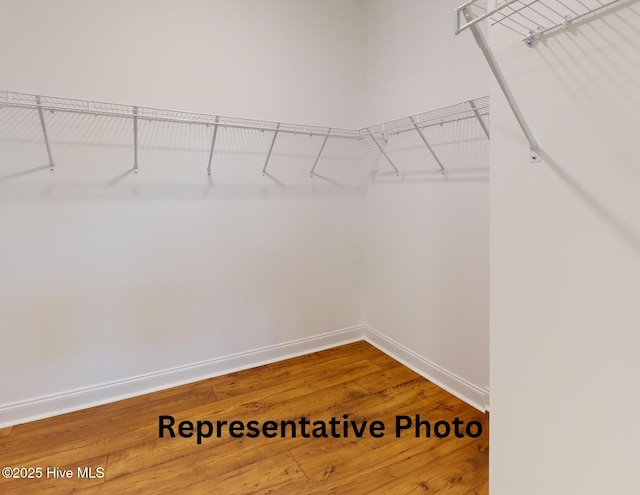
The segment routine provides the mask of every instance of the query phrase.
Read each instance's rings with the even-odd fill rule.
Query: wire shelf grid
[[[538,39],[547,34],[563,28],[567,28],[576,21],[617,4],[623,0],[506,0],[496,2],[494,9],[488,9],[476,3],[479,0],[471,0],[457,8],[457,33],[480,21],[487,20],[490,25],[501,25],[523,37],[524,41],[530,46]],[[466,11],[471,13],[472,20],[466,15],[467,21],[465,25],[461,23],[461,14]]]
[[[334,129],[325,127],[257,120],[244,118],[187,112],[147,107],[65,98],[55,97],[13,92],[3,91],[0,94],[0,105],[27,108],[40,108],[44,111],[82,113],[97,115],[127,118],[135,118],[156,121],[211,126],[216,125],[223,127],[265,131],[277,131],[281,133],[304,134],[319,136],[329,135],[336,138],[357,139],[361,137],[357,130],[343,129]]]
[[[283,145],[290,151],[295,147],[296,155],[313,159],[313,165],[309,173],[313,178],[319,160],[327,158],[324,147],[333,138],[357,144],[367,154],[374,153],[376,163],[383,157],[399,175],[397,168],[385,150],[391,136],[405,134],[420,147],[425,148],[444,174],[447,165],[433,148],[443,144],[434,140],[431,130],[436,128],[453,129],[452,125],[472,125],[483,137],[489,138],[489,116],[490,104],[488,96],[467,101],[360,129],[342,129],[195,113],[119,104],[4,91],[0,91],[0,107],[6,107],[16,112],[34,111],[34,118],[39,120],[42,137],[46,147],[51,173],[56,169],[48,129],[59,135],[61,123],[76,115],[84,119],[93,116],[104,116],[115,122],[123,122],[121,145],[129,140],[133,146],[133,173],[138,174],[139,148],[148,149],[148,143],[157,141],[155,137],[174,125],[197,125],[199,129],[212,128],[192,151],[208,155],[207,173],[211,176],[214,154],[234,151],[262,154],[269,147],[263,163],[262,174],[266,175],[270,159]],[[129,128],[125,121],[131,122],[132,135],[125,137]],[[44,117],[49,112],[58,114],[51,119]],[[78,133],[78,126],[73,126],[71,132]],[[393,149],[399,141],[394,137]]]
[[[421,129],[433,126],[440,126],[446,124],[463,120],[483,118],[489,114],[490,106],[489,96],[485,96],[479,98],[455,104],[415,115],[393,120],[366,128],[378,137],[416,131],[416,126]]]

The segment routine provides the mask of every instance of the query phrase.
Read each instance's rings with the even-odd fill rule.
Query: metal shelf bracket
[[[211,176],[211,171],[213,155],[215,146],[218,128],[219,116],[216,116],[214,120],[214,127],[212,141],[211,145],[209,158],[207,170],[207,175]]]
[[[137,175],[139,171],[138,162],[138,107],[133,107],[133,121],[134,143],[134,162],[133,173]]]
[[[398,169],[380,144],[373,135],[369,129],[366,129],[366,130],[373,142],[395,171],[396,172],[396,176],[399,176],[399,171]]]
[[[275,130],[269,149],[262,172],[262,176],[265,176],[266,174],[267,167],[272,153],[274,146],[280,127],[280,123],[278,123]]]
[[[48,166],[51,173],[55,172],[55,164],[53,160],[52,155],[50,144],[47,131],[46,122],[44,118],[44,114],[42,108],[41,97],[36,95],[36,103],[42,130],[47,152],[49,162]]]
[[[479,27],[479,21],[488,18],[506,5],[513,3],[518,0],[509,0],[496,9],[491,10],[476,18],[470,7],[478,0],[471,0],[456,9],[456,34],[467,28],[471,30],[475,40],[486,59],[509,105],[529,144],[530,150],[529,158],[531,162],[540,162],[538,153],[540,147],[522,113],[500,68],[496,58],[489,46],[488,42]],[[461,14],[465,17],[466,24],[461,24]]]
[[[419,135],[421,139],[437,163],[440,168],[443,175],[445,174],[445,168],[442,163],[438,156],[432,147],[427,140],[423,132],[418,125],[415,118],[411,116],[411,121],[415,129]]]
[[[314,175],[314,171],[317,165],[323,151],[330,135],[331,131],[331,129],[329,128],[316,157],[314,163],[310,172],[310,176],[313,177]]]
[[[530,145],[530,162],[539,162],[539,146],[520,110],[493,54],[483,34],[479,28],[479,23],[486,20],[491,26],[500,25],[520,35],[526,46],[531,47],[542,37],[570,27],[579,20],[610,8],[623,0],[496,0],[495,7],[491,9],[477,5],[478,0],[468,0],[455,10],[455,35],[466,29],[470,30],[487,61],[494,75]],[[479,14],[475,15],[473,8]]]

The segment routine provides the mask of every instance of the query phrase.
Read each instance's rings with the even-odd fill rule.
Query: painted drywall
[[[489,91],[487,66],[483,61],[468,55],[475,47],[472,37],[454,35],[454,10],[459,4],[459,0],[363,0],[365,41],[363,45],[364,56],[363,97],[363,125],[371,125],[488,95]]]
[[[632,493],[638,492],[637,468],[639,431],[633,424],[640,411],[640,396],[637,391],[640,314],[640,176],[638,131],[640,127],[640,5],[636,2],[622,2],[617,9],[571,26],[528,49],[515,34],[496,26],[491,32],[491,43],[522,110],[542,148],[542,163],[528,163],[526,142],[497,87],[492,88],[491,146],[492,168],[491,201],[491,442],[490,491],[494,495]]]
[[[59,113],[45,114],[57,173],[38,169],[47,162],[37,111],[6,108],[0,111],[2,136],[0,319],[3,341],[0,352],[3,374],[1,396],[4,405],[141,375],[351,327],[362,322],[362,192],[354,187],[364,181],[360,148],[338,140],[329,142],[313,180],[308,175],[322,138],[297,135],[278,138],[266,177],[260,174],[272,135],[255,130],[242,136],[221,130],[211,179],[205,174],[213,128],[140,121],[139,175],[133,175],[133,133],[131,120]],[[0,44],[3,48],[3,89],[197,111],[325,125],[353,126],[359,118],[358,99],[360,82],[359,3],[346,1],[179,1],[56,1],[4,1],[0,23]]]
[[[330,140],[314,179],[307,174],[322,140],[301,135],[278,138],[266,178],[259,175],[271,135],[259,131],[219,134],[212,178],[204,176],[212,135],[212,128],[140,121],[139,174],[133,176],[132,122],[122,118],[45,114],[57,166],[54,176],[41,169],[47,159],[36,111],[4,108],[0,115],[4,164],[2,182],[3,274],[1,323],[10,343],[2,357],[12,373],[23,377],[3,389],[4,404],[107,383],[294,341],[367,322],[397,347],[477,391],[487,385],[487,147],[478,125],[464,121],[454,131],[464,142],[451,142],[451,135],[429,134],[452,174],[444,181],[414,136],[404,144],[401,180],[378,174],[365,201],[363,188],[371,163],[354,142]],[[68,0],[55,3],[9,2],[0,31],[6,64],[6,87],[13,90],[268,119],[359,128],[366,119],[383,120],[487,94],[484,65],[453,66],[458,77],[451,79],[451,61],[463,57],[471,42],[453,36],[449,27],[453,3],[426,4],[414,1],[218,2],[79,2]],[[410,57],[396,60],[408,42]],[[425,72],[425,54],[435,68]]]
[[[305,122],[335,127],[358,128],[360,123],[358,96],[361,86],[360,5],[358,0],[292,0],[133,0],[60,0],[49,2],[34,0],[3,0],[0,27],[2,32],[3,90],[112,102],[285,122]]]
[[[488,141],[478,123],[471,119],[425,130],[426,137],[448,171],[448,177],[441,176],[439,167],[416,133],[390,137],[387,152],[400,171],[398,178],[384,158],[378,161],[377,174],[367,194],[366,274],[368,291],[366,321],[371,326],[424,358],[483,391],[489,386],[489,171]],[[473,38],[454,36],[452,25],[454,2],[388,1],[377,0],[365,3],[366,64],[365,69],[365,115],[374,122],[405,116],[489,94],[488,67],[468,54],[474,51]]]

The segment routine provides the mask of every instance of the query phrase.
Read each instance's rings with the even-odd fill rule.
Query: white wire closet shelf
[[[456,34],[474,24],[486,20],[492,25],[500,25],[520,35],[528,46],[532,46],[535,41],[552,32],[570,27],[572,23],[619,3],[624,0],[507,0],[496,2],[496,7],[490,10],[478,4],[478,0],[470,0],[456,9]],[[462,22],[461,16],[467,17],[463,11],[468,10],[473,11],[473,19]]]
[[[46,111],[55,111],[130,118],[136,118],[154,121],[212,126],[269,131],[278,131],[284,133],[300,133],[335,137],[355,139],[359,138],[358,132],[346,129],[332,129],[324,127],[283,123],[207,114],[196,113],[120,104],[76,99],[36,95],[16,92],[2,91],[0,95],[0,105],[27,108],[41,108]]]
[[[54,153],[53,146],[55,142],[50,140],[47,119],[47,114],[57,112],[112,117],[131,120],[131,144],[133,148],[133,172],[137,174],[139,169],[138,157],[139,145],[139,120],[156,121],[172,124],[185,124],[211,127],[213,131],[208,150],[207,174],[211,175],[219,129],[261,131],[270,133],[268,149],[265,149],[265,158],[261,173],[265,175],[279,134],[293,134],[315,137],[313,153],[314,159],[309,174],[313,177],[326,145],[330,139],[354,140],[361,143],[365,148],[375,150],[377,154],[376,161],[384,157],[399,176],[399,170],[390,156],[387,146],[392,137],[408,133],[414,133],[433,158],[442,172],[446,172],[446,165],[438,154],[436,148],[427,135],[429,129],[436,126],[445,126],[465,121],[475,121],[480,134],[489,138],[488,120],[490,108],[488,96],[471,100],[360,129],[347,129],[259,120],[170,110],[130,105],[4,91],[0,91],[0,108],[5,107],[32,110],[38,114],[42,140],[46,148],[51,172],[55,171]]]
[[[624,0],[509,0],[497,1],[494,8],[487,8],[479,4],[479,0],[469,0],[455,9],[456,35],[469,28],[487,61],[529,144],[529,158],[531,162],[540,162],[539,145],[516,101],[483,32],[479,27],[479,22],[486,21],[491,25],[501,25],[519,34],[528,46],[533,46],[535,41],[545,35],[560,29],[569,27],[571,23],[619,3]]]
[[[426,131],[433,127],[442,127],[448,125],[470,120],[476,122],[482,135],[489,139],[490,135],[488,119],[490,111],[490,104],[489,97],[485,96],[423,113],[390,121],[369,127],[359,131],[369,135],[371,142],[379,152],[392,167],[398,176],[399,169],[387,152],[387,145],[394,137],[409,133],[415,133],[436,163],[443,175],[447,169],[434,144],[427,135]]]

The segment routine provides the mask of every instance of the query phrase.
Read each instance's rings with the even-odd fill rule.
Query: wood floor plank
[[[425,380],[421,376],[408,368],[404,367],[398,368],[397,363],[393,364],[377,363],[381,370],[381,372],[369,375],[365,377],[355,380],[371,393],[379,392],[404,383],[410,382],[417,379]]]
[[[324,374],[333,375],[339,370],[346,374],[354,362],[361,362],[374,363],[366,357],[372,352],[360,343],[355,343],[319,353],[314,353],[271,364],[229,374],[212,379],[212,383],[218,398],[222,399],[255,392],[276,385],[301,379],[306,382],[315,380],[318,384],[322,382]],[[375,371],[380,373],[380,368],[376,366]]]
[[[77,448],[79,439],[85,439],[89,445],[120,432],[123,423],[130,422],[132,412],[143,410],[148,412],[155,411],[159,413],[176,404],[185,403],[193,407],[217,401],[211,385],[205,382],[196,383],[168,389],[158,393],[153,393],[54,417],[15,426],[15,436],[3,444],[6,449],[12,451],[12,458],[17,460],[23,450],[29,455],[31,448],[29,444],[31,440],[58,445],[60,450],[64,450],[67,442],[73,448]],[[0,451],[0,461],[3,456]]]
[[[435,493],[439,492],[454,495],[463,495],[468,493],[469,489],[482,484],[488,477],[481,468],[488,463],[488,456],[468,446],[459,449],[446,458],[436,460],[426,469],[424,474],[420,477],[428,488]]]
[[[170,438],[158,438],[157,427],[148,442],[112,453],[110,460],[110,476],[125,475],[132,471],[143,469],[177,458],[183,458],[194,455],[216,455],[221,450],[253,450],[267,445],[272,449],[289,450],[291,440],[301,441],[305,439],[255,438],[231,438],[226,432],[223,437],[204,440],[202,445],[196,445],[196,439]],[[236,404],[231,404],[226,408],[220,409],[213,415],[206,415],[206,411],[199,411],[182,417],[186,419],[228,419],[246,422],[253,420],[263,423],[268,420],[297,420],[299,416],[316,416],[331,403],[342,400],[350,400],[354,395],[364,393],[355,383],[346,383],[332,387],[331,394],[324,397],[315,397],[315,393],[309,393],[299,397],[297,401],[277,402],[264,405],[258,409],[243,409]],[[152,458],[143,454],[149,451],[155,452]],[[155,417],[155,425],[159,421]],[[226,400],[215,405],[227,402]],[[283,446],[277,445],[284,442]]]
[[[16,430],[27,430],[3,443],[6,451],[11,452],[13,462],[20,462],[29,457],[31,448],[28,442],[41,427],[39,441],[54,443],[58,446],[58,453],[70,450],[84,449],[87,456],[92,457],[98,454],[106,438],[114,448],[123,448],[144,443],[157,438],[158,415],[172,414],[183,419],[202,419],[227,415],[229,410],[236,416],[240,413],[251,416],[257,409],[268,413],[273,404],[280,406],[288,403],[282,399],[318,393],[328,387],[333,387],[379,370],[377,366],[368,361],[350,362],[346,359],[340,367],[330,360],[328,366],[318,366],[309,370],[307,374],[296,379],[283,381],[250,394],[245,394],[223,400],[194,399],[182,390],[178,396],[172,389],[169,393],[171,400],[163,399],[134,401],[130,398],[131,407],[111,404],[90,410],[82,411],[25,425],[16,426]],[[351,397],[359,397],[366,393],[358,384],[352,383],[345,392]],[[208,388],[212,388],[217,379],[208,380]],[[133,414],[138,421],[133,425],[129,425]],[[4,458],[0,451],[0,462]],[[254,370],[258,373],[263,373],[258,369]]]
[[[325,480],[315,480],[311,479],[301,483],[293,483],[282,486],[275,493],[278,495],[325,495],[331,493],[335,493],[341,495],[367,495],[371,493],[382,485],[388,486],[392,486],[396,480],[390,474],[383,472],[379,472],[376,477],[364,476],[353,477],[344,480],[339,484],[335,484],[330,488]],[[401,495],[395,492],[389,492],[395,495]]]
[[[386,437],[379,439],[366,438],[353,441],[338,439],[321,443],[307,444],[291,451],[309,479],[326,482],[320,491],[334,489],[341,485],[341,478],[349,477],[349,473],[357,472],[361,478],[369,476],[376,477],[381,472],[389,473],[398,478],[406,474],[404,471],[395,473],[392,467],[398,465],[410,470],[416,469],[436,458],[445,457],[459,448],[476,440],[469,438],[460,439],[454,438],[443,440],[435,438],[415,438],[414,432],[395,439],[394,415],[389,415],[392,410],[383,411],[392,402],[387,402],[386,407],[384,403],[370,404],[369,412],[375,417],[382,418],[389,427]],[[443,390],[415,402],[413,411],[426,410],[433,399],[442,404],[455,404],[452,409],[446,411],[446,415],[432,413],[424,416],[423,420],[431,418],[434,422],[442,419],[458,417],[462,420],[482,419],[482,415],[457,399],[453,398]],[[405,398],[398,396],[398,403],[402,404]],[[408,398],[411,394],[410,389],[405,392]],[[367,456],[359,455],[363,451],[367,452]],[[376,413],[376,406],[380,408]],[[326,475],[331,472],[331,477]]]
[[[276,456],[268,457],[250,465],[246,465],[227,473],[223,476],[216,478],[215,483],[208,479],[189,486],[183,493],[198,495],[205,493],[217,494],[222,493],[232,495],[247,495],[270,494],[286,483],[308,480],[290,452]]]
[[[0,465],[28,466],[45,465],[67,468],[107,466],[104,479],[57,479],[23,480],[0,479],[0,494],[34,493],[52,494],[77,492],[81,495],[161,493],[247,495],[319,495],[331,492],[343,495],[420,494],[486,495],[488,480],[488,418],[363,341],[82,411],[0,430]],[[311,421],[337,418],[339,438],[305,438],[289,434],[284,437],[232,438],[226,426],[220,438],[205,438],[199,446],[194,438],[158,438],[158,415],[170,415],[179,421],[215,420],[238,421],[297,421],[304,416]],[[481,421],[484,431],[480,438],[415,438],[415,429],[405,430],[396,438],[396,416],[406,416],[414,420],[418,413],[422,421]],[[346,438],[342,429],[343,414],[357,426],[376,420],[385,423],[384,437],[374,439],[366,428],[359,439],[350,425]]]
[[[376,367],[367,361],[360,361],[340,367],[331,366],[331,374],[318,370],[309,371],[307,376],[288,383],[280,383],[253,393],[221,400],[211,405],[185,409],[181,407],[165,410],[163,414],[174,415],[176,422],[183,420],[239,420],[247,422],[253,419],[262,422],[269,420],[296,420],[302,416],[317,416],[337,402],[354,400],[366,395],[366,391],[350,378],[369,373]],[[133,444],[117,451],[111,457],[111,475],[126,474],[132,467],[139,469],[151,462],[160,463],[177,456],[190,455],[194,453],[193,446],[196,440],[158,438],[157,431],[158,417],[156,415],[148,420],[154,424],[153,435],[148,435],[149,430],[145,429],[147,442]],[[199,452],[234,441],[226,435],[221,439],[215,439],[198,446]],[[137,451],[142,451],[154,448],[155,455],[151,458],[139,455]],[[253,445],[258,446],[265,438],[253,439]],[[321,372],[324,380],[319,382],[314,379]],[[122,471],[119,466],[130,466]]]
[[[251,451],[236,453],[232,451],[225,456],[198,456],[187,464],[178,460],[163,464],[161,469],[140,471],[130,476],[107,481],[103,484],[89,487],[82,487],[80,494],[85,495],[104,495],[116,493],[129,495],[153,493],[158,495],[222,493],[232,495],[248,495],[252,493],[271,490],[283,483],[306,480],[305,475],[291,455],[287,452],[274,455],[257,454]]]

